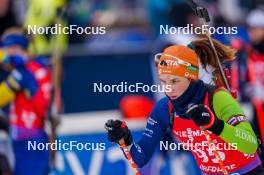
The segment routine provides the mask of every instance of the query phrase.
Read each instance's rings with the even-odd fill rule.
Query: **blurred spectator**
[[[254,49],[256,49],[257,52],[262,55],[264,54],[264,17],[264,9],[257,9],[253,11],[249,14],[249,15],[247,19],[247,23],[249,26],[249,35],[251,43]]]
[[[256,9],[250,13],[247,19],[247,23],[249,26],[249,35],[251,43],[251,47],[253,47],[249,50],[248,57],[249,55],[247,62],[249,78],[249,86],[252,94],[251,99],[255,107],[255,126],[257,131],[258,132],[262,142],[262,146],[260,147],[262,151],[261,156],[263,160],[264,158],[264,103],[264,90],[263,92],[264,86],[264,50],[264,9]]]
[[[65,0],[55,0],[57,1],[49,0],[29,0],[29,5],[25,20],[23,25],[25,30],[29,33],[29,27],[51,27],[56,24],[62,27],[66,26],[66,22],[64,19],[66,5]],[[47,56],[52,54],[53,52],[57,52],[62,53],[66,50],[68,42],[68,36],[62,32],[55,34],[33,34],[31,30],[31,38],[29,48],[30,53],[35,54]]]
[[[247,18],[247,22],[248,28],[247,28],[249,40],[248,43],[245,38],[232,38],[231,42],[234,48],[238,49],[238,60],[237,58],[238,65],[238,69],[239,73],[233,73],[239,75],[240,79],[235,79],[241,81],[238,83],[233,81],[234,86],[240,90],[241,94],[241,100],[244,101],[248,100],[254,97],[257,97],[264,100],[264,94],[262,90],[264,86],[263,73],[263,69],[262,69],[264,61],[264,23],[262,19],[264,18],[264,11],[260,9],[256,9],[249,14]]]
[[[0,84],[0,89],[1,93],[0,100],[0,106],[1,108],[11,103],[9,116],[10,122],[10,132],[15,161],[14,170],[14,175],[22,174],[43,175],[48,175],[49,165],[49,153],[48,149],[40,150],[36,148],[27,146],[29,143],[36,144],[41,143],[45,144],[49,141],[47,135],[44,129],[46,116],[50,99],[51,83],[51,74],[46,64],[45,58],[41,57],[34,57],[34,59],[30,59],[30,57],[26,50],[28,46],[28,40],[23,34],[22,28],[9,28],[4,34],[2,38],[2,45],[0,57],[1,63],[1,68],[10,71],[9,75],[6,80]]]
[[[264,76],[263,78],[264,72],[264,20],[264,10],[260,8],[252,11],[248,16],[246,20],[248,27],[249,44],[241,39],[234,39],[231,41],[234,48],[238,49],[238,58],[236,62],[232,66],[232,83],[235,88],[240,90],[240,101],[248,101],[252,103],[254,107],[255,111],[255,116],[253,120],[255,130],[262,142],[262,146],[260,147],[262,150],[262,159],[264,156],[263,150],[264,136],[264,117],[263,119],[264,113]]]

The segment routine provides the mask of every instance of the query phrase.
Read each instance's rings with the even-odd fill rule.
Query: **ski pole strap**
[[[122,143],[121,146],[124,151],[125,154],[127,158],[130,163],[130,164],[135,172],[137,174],[135,175],[140,175],[140,173],[137,167],[137,166],[133,160],[131,155],[125,143]]]

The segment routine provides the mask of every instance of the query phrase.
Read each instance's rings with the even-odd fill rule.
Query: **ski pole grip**
[[[197,7],[196,12],[197,16],[199,16],[199,17],[204,19],[206,22],[210,22],[210,19],[209,14],[206,8],[202,7]]]
[[[199,6],[192,0],[188,0],[187,2],[194,11],[196,15],[200,18],[203,18],[206,22],[210,22],[210,19],[209,14],[206,8]]]

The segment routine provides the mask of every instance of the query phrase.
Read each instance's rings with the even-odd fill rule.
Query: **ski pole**
[[[124,141],[124,139],[121,139],[119,142],[119,143],[124,151],[125,154],[127,158],[130,163],[131,167],[132,167],[136,174],[136,175],[140,175],[140,173],[135,162],[134,162],[130,153]]]
[[[209,32],[207,23],[211,22],[210,21],[210,18],[208,12],[206,8],[199,6],[192,0],[188,0],[187,2],[195,12],[198,17],[202,19],[203,24],[206,28],[207,30],[206,35],[208,39],[214,54],[216,58],[217,63],[220,71],[221,76],[225,86],[229,92],[231,92],[231,88],[230,86],[227,78],[221,63],[212,39],[210,32]]]
[[[211,146],[214,144],[207,130],[203,127],[201,127],[201,130],[204,131],[204,134],[206,138],[208,143],[209,143],[209,149],[211,149],[212,150],[214,155],[216,158],[217,159],[222,171],[223,171],[224,175],[229,175],[229,174],[226,168],[225,167],[223,162],[219,154],[215,148],[213,147],[215,146]]]

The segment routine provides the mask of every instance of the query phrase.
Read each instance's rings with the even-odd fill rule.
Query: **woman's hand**
[[[223,120],[218,119],[211,110],[210,108],[202,104],[198,104],[200,105],[194,105],[189,108],[186,113],[188,115],[189,115],[196,125],[202,128],[207,129],[211,131],[216,135],[219,135],[222,131],[224,127],[224,123]]]
[[[124,121],[116,120],[111,120],[113,119],[109,120],[105,123],[105,128],[108,132],[108,140],[110,141],[122,145],[120,144],[124,143],[128,146],[132,144],[133,140],[131,133],[126,124]]]
[[[189,108],[186,113],[190,116],[190,118],[194,121],[197,126],[201,126],[205,128],[209,128],[212,125],[215,118],[214,114],[211,111],[208,107],[202,104],[198,104],[200,105],[194,105]]]
[[[25,65],[26,61],[28,58],[23,55],[15,54],[9,54],[3,50],[0,49],[0,65],[7,66],[11,66],[11,65],[15,67],[20,66],[21,66]]]

